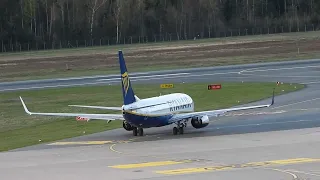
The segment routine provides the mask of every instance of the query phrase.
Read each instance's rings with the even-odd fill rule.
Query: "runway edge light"
[[[222,88],[221,84],[211,84],[209,85],[208,86],[208,90],[214,90],[221,89]]]

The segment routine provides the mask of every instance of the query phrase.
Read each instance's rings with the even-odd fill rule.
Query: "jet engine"
[[[206,127],[207,125],[208,127],[209,121],[209,117],[207,115],[200,117],[192,118],[191,123],[193,127],[197,129]]]
[[[125,121],[123,121],[123,128],[128,131],[132,131],[133,130],[133,126],[128,123]]]

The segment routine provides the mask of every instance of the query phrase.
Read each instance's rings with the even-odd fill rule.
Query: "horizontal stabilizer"
[[[78,105],[69,105],[67,106],[75,107],[88,108],[97,109],[112,110],[117,110],[121,111],[122,109],[122,107],[111,107],[97,106],[92,106]]]
[[[136,100],[136,101],[140,101],[140,98],[138,96],[134,95],[134,96]]]

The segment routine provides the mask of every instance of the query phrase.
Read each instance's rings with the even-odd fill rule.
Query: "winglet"
[[[20,99],[26,113],[30,115],[32,114],[27,108],[22,98],[21,97],[20,95]]]
[[[273,94],[272,101],[270,105],[271,107],[274,103],[274,99],[275,93],[275,87],[273,90]]]

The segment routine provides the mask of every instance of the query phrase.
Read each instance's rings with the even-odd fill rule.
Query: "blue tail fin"
[[[125,62],[122,51],[119,51],[118,56],[119,54],[119,60],[121,76],[122,86],[123,97],[124,105],[130,104],[136,101],[134,94],[129,77]]]

